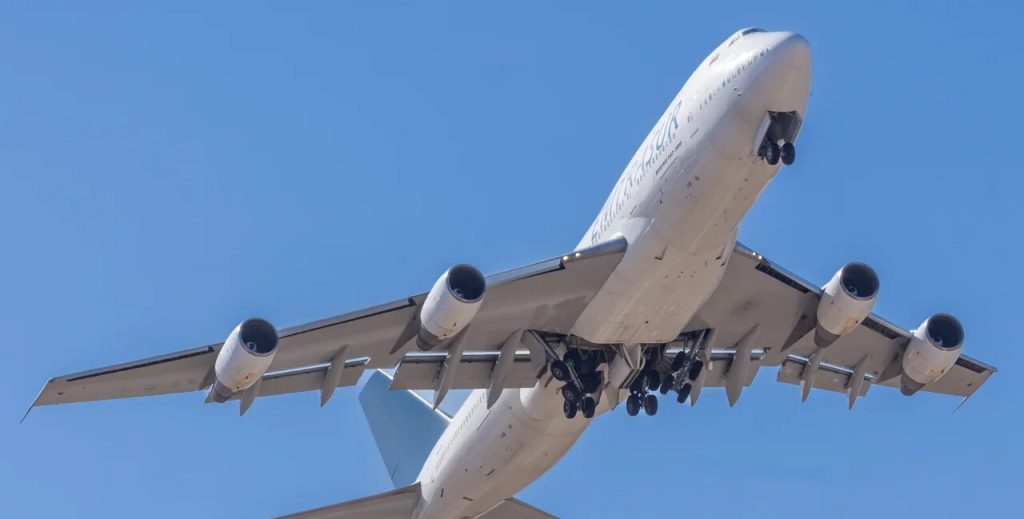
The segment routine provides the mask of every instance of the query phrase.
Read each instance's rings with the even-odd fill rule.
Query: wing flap
[[[809,309],[817,305],[821,292],[819,288],[769,261],[759,254],[741,244],[737,244],[720,286],[685,329],[684,334],[705,329],[715,329],[715,346],[719,349],[733,347],[744,333],[755,325],[759,326],[759,348],[762,353],[757,363],[763,366],[779,366],[778,381],[798,384],[808,357],[818,349],[813,340],[812,327],[802,326]],[[898,387],[898,374],[902,357],[911,333],[873,314],[851,333],[841,338],[825,350],[820,372],[814,378],[813,387],[845,393],[855,368],[863,361],[866,382]],[[924,391],[964,396],[969,396],[995,372],[995,368],[962,354],[953,368],[939,380],[924,387]],[[713,386],[722,382],[709,373],[706,385]],[[870,384],[861,384],[860,394],[864,394]]]
[[[419,355],[409,354],[400,362],[390,389],[402,389],[421,390],[437,388],[443,365],[447,358],[444,354],[439,355],[433,354]],[[475,352],[463,354],[450,389],[484,389],[489,387],[491,375],[498,358],[498,352]],[[537,383],[539,374],[532,361],[529,353],[517,353],[502,388],[527,388],[532,387]]]
[[[566,333],[587,304],[601,287],[621,259],[627,244],[623,237],[556,258],[486,277],[489,287],[486,299],[463,340],[469,351],[496,351],[514,331],[528,329]],[[388,369],[397,366],[410,346],[391,353],[402,332],[416,315],[426,294],[419,294],[373,307],[316,321],[282,330],[278,351],[270,368],[271,374],[261,381],[260,396],[313,389],[312,382],[323,378],[319,366],[328,365],[341,350],[347,359],[365,359],[365,367]],[[47,382],[33,406],[153,395],[200,390],[211,385],[214,361],[222,343],[80,373],[56,377]],[[473,386],[479,378],[473,368],[467,370],[464,386]],[[516,384],[526,384],[520,368],[515,368],[509,378]],[[311,368],[298,373],[279,374]]]

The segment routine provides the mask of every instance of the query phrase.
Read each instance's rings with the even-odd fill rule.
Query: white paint
[[[453,294],[449,284],[449,277],[451,268],[437,280],[428,294],[422,307],[420,318],[423,329],[433,336],[431,340],[435,339],[439,342],[455,336],[465,328],[477,313],[484,298],[483,294],[474,300],[467,300]]]
[[[818,325],[833,335],[842,336],[854,330],[870,313],[877,299],[878,291],[867,298],[860,298],[852,296],[842,287],[841,280],[843,269],[839,269],[823,288],[820,302],[816,312]]]
[[[903,361],[902,374],[921,385],[926,385],[939,379],[952,368],[959,356],[962,345],[962,339],[958,344],[935,345],[927,334],[928,322],[936,316],[932,316],[927,319],[916,329],[912,333],[912,337],[904,353]]]
[[[218,381],[232,392],[239,392],[248,388],[261,378],[269,367],[276,352],[276,347],[267,354],[258,354],[246,348],[241,339],[241,329],[244,323],[241,323],[233,329],[217,356],[215,363],[215,374]]]
[[[725,271],[741,219],[778,169],[751,154],[751,144],[761,128],[765,113],[797,111],[803,117],[809,92],[810,56],[808,44],[801,36],[783,32],[757,32],[740,37],[738,33],[718,47],[687,81],[630,161],[598,216],[577,247],[583,248],[622,234],[630,243],[624,258],[574,326],[572,333],[594,342],[635,344],[671,341],[717,287]],[[566,453],[592,420],[564,418],[557,383],[523,390],[505,390],[491,409],[487,410],[485,389],[473,392],[436,445],[420,474],[423,495],[416,518],[474,517],[521,490],[553,466]],[[609,398],[598,405],[598,414],[610,409]]]

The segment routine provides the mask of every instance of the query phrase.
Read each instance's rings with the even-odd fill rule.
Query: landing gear
[[[647,394],[644,400],[644,411],[648,416],[652,416],[656,414],[658,409],[658,400],[656,396],[652,394]]]
[[[790,142],[785,142],[780,149],[780,156],[782,161],[784,165],[791,165],[795,160],[796,153],[795,150],[795,146]]]
[[[592,418],[595,414],[597,405],[596,401],[592,396],[587,396],[582,399],[580,405],[580,409],[584,417],[588,419]]]
[[[567,400],[563,401],[563,410],[564,414],[567,419],[571,419],[575,417],[578,409],[576,404]]]
[[[597,370],[602,360],[597,352],[569,347],[561,359],[553,359],[549,365],[549,370],[554,378],[565,383],[559,390],[564,400],[563,408],[566,418],[570,419],[575,417],[579,411],[586,418],[591,418],[596,414],[597,400],[594,395],[599,393],[603,380],[602,373]]]
[[[686,383],[678,389],[677,402],[683,404],[687,399],[692,391],[692,384]]]
[[[762,150],[762,154],[767,164],[774,166],[779,162],[781,151],[779,146],[774,142],[767,142]]]
[[[628,416],[636,416],[639,412],[641,406],[640,397],[635,394],[631,394],[626,401],[626,408]]]
[[[665,395],[673,388],[675,381],[674,375],[670,373],[666,375],[663,379],[661,384],[659,388],[659,392],[663,395]]]
[[[627,399],[627,413],[631,416],[636,416],[642,406],[647,416],[652,416],[657,412],[658,406],[657,396],[648,392],[651,391],[660,390],[663,386],[664,382],[659,372],[654,369],[646,369],[638,376],[634,380],[630,387],[630,395]]]
[[[574,405],[580,401],[583,395],[580,389],[574,384],[570,383],[562,387],[561,390],[562,395],[566,402],[570,402],[574,404]]]
[[[558,360],[551,361],[550,370],[555,379],[563,382],[568,381],[571,377],[568,367],[562,360]]]

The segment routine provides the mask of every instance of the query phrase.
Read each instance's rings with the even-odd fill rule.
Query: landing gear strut
[[[596,414],[597,400],[593,395],[597,394],[602,384],[602,375],[597,369],[601,363],[597,353],[576,348],[569,348],[560,360],[555,358],[548,366],[553,378],[566,383],[559,389],[564,399],[563,410],[566,418],[573,419],[579,412],[587,419],[591,418]]]
[[[660,390],[663,386],[667,379],[663,380],[659,372],[654,369],[645,369],[640,375],[636,377],[630,387],[630,395],[627,399],[626,404],[627,413],[631,416],[637,416],[641,407],[648,416],[652,416],[656,414],[658,409],[658,401],[656,396],[648,391]]]

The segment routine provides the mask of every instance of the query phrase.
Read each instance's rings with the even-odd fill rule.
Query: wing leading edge
[[[777,381],[804,386],[803,398],[811,388],[848,393],[851,407],[858,396],[865,395],[872,384],[898,387],[903,354],[912,333],[872,313],[853,331],[822,351],[825,357],[816,359],[812,356],[818,349],[808,328],[800,324],[821,297],[821,289],[791,273],[741,244],[737,244],[721,285],[684,331],[684,335],[706,329],[714,331],[711,368],[702,383],[706,386],[728,386],[727,374],[733,365],[741,337],[756,326],[758,339],[757,348],[750,351],[751,361],[744,376],[734,378],[749,386],[761,366],[779,366]],[[923,391],[969,397],[996,371],[994,367],[962,354],[951,369],[936,381],[924,386]],[[816,371],[815,376],[807,376],[810,370]]]
[[[586,305],[604,283],[626,250],[626,239],[619,238],[593,247],[487,277],[488,290],[485,302],[465,334],[466,364],[495,363],[497,353],[509,336],[518,330],[537,329],[566,333]],[[403,331],[415,316],[426,295],[422,293],[377,306],[281,330],[279,349],[266,375],[246,394],[235,396],[245,401],[260,396],[319,389],[323,392],[333,391],[333,379],[326,380],[332,363],[338,364],[337,387],[355,384],[364,368],[396,368],[406,356],[409,345],[391,352]],[[83,372],[54,377],[48,381],[32,405],[37,406],[196,391],[212,385],[214,363],[223,342],[201,347]],[[522,386],[524,378],[537,376],[530,363],[517,358],[507,379],[511,387]],[[473,387],[487,381],[470,369],[459,378],[455,387]],[[404,383],[410,387],[419,387],[437,378],[421,373]],[[409,359],[409,366],[435,362],[429,359]]]

